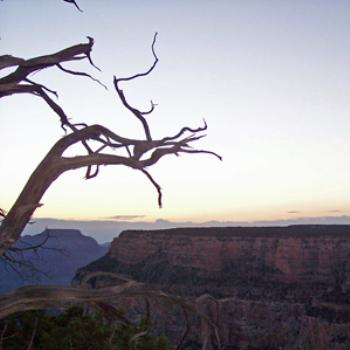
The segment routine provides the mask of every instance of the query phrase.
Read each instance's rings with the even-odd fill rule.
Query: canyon
[[[253,349],[325,349],[345,350],[350,348],[350,225],[296,225],[285,227],[240,227],[184,228],[150,231],[125,231],[112,242],[109,252],[103,257],[80,269],[75,278],[76,282],[92,271],[100,271],[118,273],[141,282],[150,287],[175,295],[179,295],[193,301],[201,312],[208,316],[217,327],[217,331],[213,332],[194,316],[192,329],[188,336],[188,344],[194,349]],[[172,337],[181,336],[181,318],[177,309],[171,317],[159,308],[154,311],[157,327],[163,331],[172,330]],[[94,288],[109,283],[102,278],[93,280]]]

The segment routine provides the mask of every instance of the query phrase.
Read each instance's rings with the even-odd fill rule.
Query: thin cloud
[[[123,221],[132,221],[136,219],[140,219],[145,217],[145,215],[115,215],[111,216],[102,218],[105,219],[110,220]]]
[[[168,220],[160,219],[160,218],[156,220],[155,223],[160,224],[167,224],[172,223]]]
[[[287,212],[289,214],[298,214],[301,212],[297,210],[292,210]]]
[[[341,212],[341,210],[335,209],[327,211],[330,213],[337,213]]]

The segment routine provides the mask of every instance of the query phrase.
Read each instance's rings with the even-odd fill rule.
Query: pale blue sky
[[[68,173],[56,182],[43,199],[44,205],[36,214],[41,217],[96,219],[116,215],[144,215],[143,221],[157,219],[205,221],[212,220],[263,220],[291,218],[295,216],[322,216],[350,214],[350,97],[350,1],[269,1],[265,0],[217,1],[107,1],[79,0],[84,13],[80,13],[67,3],[57,0],[6,0],[0,3],[0,48],[2,52],[27,58],[56,51],[84,40],[88,34],[96,39],[93,58],[103,72],[92,71],[88,65],[82,66],[110,86],[108,91],[86,79],[66,76],[54,70],[37,74],[33,79],[43,82],[59,92],[61,105],[74,120],[103,123],[128,136],[141,136],[142,129],[122,108],[114,93],[111,82],[113,74],[125,76],[142,70],[152,62],[150,44],[155,31],[160,32],[156,48],[161,61],[153,75],[140,81],[125,85],[125,91],[135,105],[143,107],[152,99],[160,105],[149,120],[155,136],[172,134],[184,125],[198,126],[205,117],[209,126],[207,139],[200,145],[222,154],[224,162],[205,156],[169,158],[150,170],[164,188],[164,209],[158,210],[155,191],[142,175],[127,169],[110,167],[102,170],[98,179],[83,181],[83,171]],[[16,96],[0,100],[1,125],[0,134],[1,157],[0,162],[0,207],[9,208],[32,171],[48,149],[62,133],[56,117],[43,102],[34,97]]]

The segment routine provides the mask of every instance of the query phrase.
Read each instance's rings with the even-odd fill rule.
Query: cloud
[[[146,218],[145,217],[145,215],[115,215],[113,216],[105,217],[102,219],[108,220],[125,221],[132,221],[136,219]]]
[[[337,213],[341,212],[341,211],[337,209],[334,209],[332,210],[327,211],[330,213]]]
[[[168,224],[171,222],[169,220],[159,219],[158,218],[155,222],[155,223],[160,224]]]
[[[297,210],[296,210],[291,210],[286,213],[291,214],[297,214],[301,212]]]

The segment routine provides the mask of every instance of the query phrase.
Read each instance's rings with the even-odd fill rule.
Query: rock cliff
[[[199,300],[205,300],[200,295],[209,294],[215,298],[215,310],[211,312],[219,326],[225,349],[350,349],[350,226],[332,226],[314,225],[309,226],[268,227],[200,228],[187,228],[153,231],[126,231],[113,241],[109,253],[81,270],[76,278],[83,276],[87,271],[98,270],[122,273],[157,288]],[[97,285],[104,281],[94,281]]]

